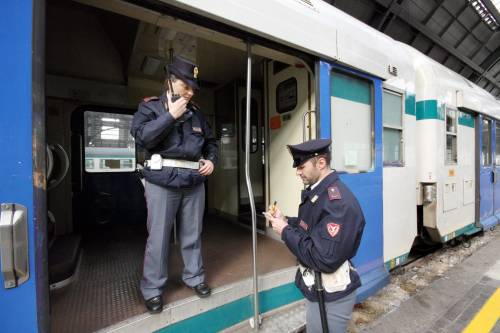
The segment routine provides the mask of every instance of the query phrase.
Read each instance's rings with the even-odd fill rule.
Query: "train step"
[[[263,314],[261,320],[261,324],[259,328],[259,332],[268,333],[298,333],[305,332],[306,317],[305,310],[305,304],[304,299],[296,302],[268,312]],[[221,332],[222,333],[239,333],[254,332],[253,328],[252,328],[248,319]]]
[[[162,313],[153,315],[146,313],[136,316],[98,331],[98,332],[133,333],[151,332],[164,328],[166,332],[181,332],[190,331],[194,327],[201,325],[208,331],[219,331],[231,325],[237,324],[243,314],[238,312],[244,310],[244,313],[251,313],[251,301],[253,285],[253,280],[250,278],[214,289],[210,297],[202,299],[194,296],[165,305]],[[297,268],[294,266],[259,276],[259,290],[264,293],[292,285],[294,280]]]

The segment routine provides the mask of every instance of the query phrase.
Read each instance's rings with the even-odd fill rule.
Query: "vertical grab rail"
[[[252,66],[251,45],[249,39],[247,42],[247,75],[246,98],[246,114],[245,147],[245,171],[246,183],[250,202],[252,218],[252,234],[253,282],[254,315],[253,320],[254,324],[253,327],[256,332],[259,328],[259,314],[258,291],[258,283],[256,255],[257,237],[256,215],[256,211],[252,186],[250,178],[250,172],[249,168],[250,160],[250,135],[251,127],[250,129],[251,95],[251,84]]]
[[[306,117],[309,115],[315,114],[316,111],[314,110],[310,110],[306,112],[305,112],[302,119],[303,133],[303,142],[307,141],[307,137],[306,130],[308,127],[309,131],[309,139],[311,139],[311,131],[310,126],[311,128],[311,123],[310,118],[307,126],[306,123]]]

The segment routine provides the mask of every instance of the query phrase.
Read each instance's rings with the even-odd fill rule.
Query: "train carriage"
[[[331,166],[358,198],[367,222],[360,249],[354,260],[362,279],[358,302],[375,293],[387,283],[390,270],[406,261],[415,242],[441,243],[494,226],[500,216],[496,162],[500,153],[497,135],[500,104],[486,92],[409,47],[395,41],[320,0],[256,1],[145,0],[141,1],[49,0],[3,3],[7,18],[0,23],[2,53],[0,146],[4,154],[0,177],[2,281],[0,300],[2,328],[8,331],[91,331],[100,329],[121,331],[214,332],[302,299],[293,284],[296,262],[259,213],[275,200],[287,215],[296,215],[302,186],[291,167],[291,159],[284,146],[313,138],[332,138],[333,156]],[[208,300],[199,300],[177,282],[175,269],[168,282],[166,311],[154,316],[146,315],[137,288],[145,239],[146,212],[142,185],[134,170],[145,159],[128,132],[132,115],[143,97],[161,94],[164,75],[162,68],[173,55],[181,55],[200,64],[201,88],[195,98],[215,131],[221,154],[214,174],[207,182],[207,202],[203,244],[209,282],[216,288]],[[244,169],[248,165],[251,188],[247,188]],[[257,251],[252,251],[252,236],[258,240]],[[248,128],[251,141],[247,147],[244,138]],[[256,274],[252,274],[252,262],[257,261]],[[172,265],[181,267],[179,255]],[[169,246],[177,247],[175,236]],[[252,196],[257,210],[249,204]]]

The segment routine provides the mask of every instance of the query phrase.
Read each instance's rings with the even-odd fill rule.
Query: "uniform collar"
[[[308,198],[315,196],[322,192],[329,186],[337,180],[338,180],[338,176],[336,172],[332,171],[330,174],[323,179],[312,189],[308,188],[308,189],[302,191],[302,201],[304,201]]]

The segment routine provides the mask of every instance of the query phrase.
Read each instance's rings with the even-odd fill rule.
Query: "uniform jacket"
[[[351,259],[356,253],[360,243],[365,223],[364,216],[357,200],[352,193],[340,180],[336,172],[332,172],[313,189],[303,191],[299,209],[298,218],[288,217],[288,226],[282,230],[282,239],[303,266],[325,273],[335,272],[345,261]],[[350,272],[351,282],[344,291],[329,293],[325,292],[325,301],[328,302],[337,300],[349,294],[361,285],[360,278],[353,268]],[[313,286],[310,290],[304,283],[299,269],[296,275],[296,285],[307,299],[314,302],[318,301],[316,291]]]
[[[164,158],[197,161],[201,158],[210,160],[216,165],[218,154],[216,140],[210,128],[201,111],[192,103],[188,104],[186,113],[178,119],[174,119],[166,107],[166,94],[158,98],[146,98],[139,106],[138,110],[134,115],[131,127],[131,134],[136,139],[136,144],[147,152],[147,159],[154,154],[160,154]],[[205,177],[199,174],[198,170],[167,167],[157,171],[145,166],[143,173],[147,181],[162,186],[173,188],[190,187],[205,181]]]

